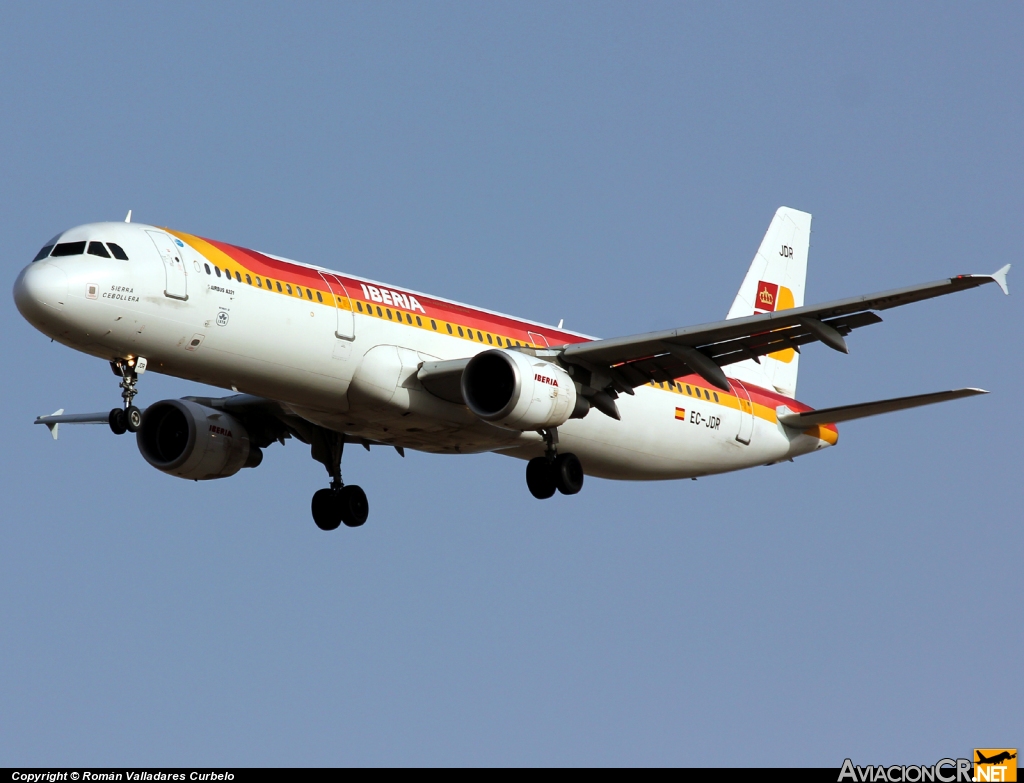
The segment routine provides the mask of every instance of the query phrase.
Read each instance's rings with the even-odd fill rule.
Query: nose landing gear
[[[582,488],[584,480],[584,472],[578,457],[571,453],[557,454],[557,430],[551,429],[540,432],[545,439],[547,446],[545,456],[532,459],[528,462],[526,472],[527,485],[532,495],[538,499],[547,499],[553,496],[556,490],[563,494],[570,495],[578,493]]]
[[[368,501],[363,490],[357,485],[344,485],[341,478],[341,461],[344,445],[344,435],[326,430],[317,430],[311,442],[311,451],[313,458],[323,463],[331,477],[330,487],[318,490],[312,497],[311,510],[315,524],[322,530],[335,530],[343,523],[348,527],[359,527],[367,521],[369,509]]]
[[[134,433],[141,427],[142,411],[132,403],[138,392],[137,387],[138,375],[145,371],[146,360],[140,357],[139,359],[118,359],[111,361],[110,365],[114,374],[122,378],[120,386],[124,403],[123,409],[114,408],[109,412],[108,423],[113,433],[119,435],[129,432]]]

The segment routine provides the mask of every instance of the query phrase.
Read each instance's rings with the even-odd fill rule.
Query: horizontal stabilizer
[[[837,423],[917,407],[988,393],[985,389],[965,388],[955,390],[897,398],[798,413],[784,413],[779,416],[779,421],[786,426],[796,428],[803,428],[832,423]]]

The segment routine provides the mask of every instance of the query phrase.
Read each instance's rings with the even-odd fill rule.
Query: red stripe
[[[552,328],[531,324],[509,317],[483,312],[468,306],[440,301],[426,295],[414,294],[426,311],[426,316],[456,323],[466,328],[494,333],[525,343],[535,344],[535,340],[529,336],[529,332],[543,336],[551,346],[588,342],[588,339]],[[202,238],[254,274],[327,292],[323,279],[317,271],[297,264],[272,258],[259,252],[210,239]],[[814,409],[809,406],[771,390],[744,382],[752,402],[773,409],[783,404],[794,412],[806,412]],[[332,273],[344,283],[351,298],[372,306],[387,307],[382,303],[371,302],[362,295],[362,282],[338,273]],[[677,383],[708,386],[700,376],[692,374],[675,379]],[[382,287],[411,296],[407,290],[386,285]],[[837,431],[836,426],[824,425],[828,429]],[[392,304],[392,310],[404,309]]]

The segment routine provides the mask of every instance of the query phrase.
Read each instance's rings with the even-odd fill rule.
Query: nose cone
[[[16,305],[23,316],[32,323],[48,320],[63,310],[68,294],[68,278],[63,270],[51,263],[45,262],[38,262],[30,265],[21,272],[15,283],[13,292]]]

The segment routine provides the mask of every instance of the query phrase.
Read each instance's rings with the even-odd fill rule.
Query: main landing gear
[[[577,494],[582,488],[584,480],[583,468],[577,456],[571,453],[557,454],[557,430],[551,429],[541,432],[547,445],[545,456],[532,459],[527,463],[526,476],[527,484],[531,494],[538,499],[546,499],[552,497],[556,490],[567,495]]]
[[[111,370],[122,379],[120,385],[124,407],[111,409],[108,419],[110,428],[114,434],[119,435],[129,432],[134,433],[140,428],[142,421],[142,411],[132,403],[138,392],[137,388],[138,374],[145,369],[144,360],[139,360],[138,365],[135,359],[117,359],[110,362]]]
[[[313,496],[311,506],[312,515],[315,523],[321,530],[335,530],[343,523],[348,527],[359,527],[366,522],[369,510],[368,501],[363,490],[357,485],[344,485],[341,478],[341,461],[344,444],[344,436],[338,433],[318,429],[312,439],[311,448],[312,457],[323,464],[331,477],[330,487],[318,490]]]

